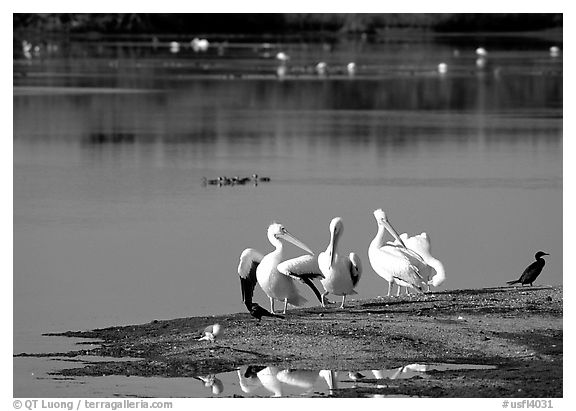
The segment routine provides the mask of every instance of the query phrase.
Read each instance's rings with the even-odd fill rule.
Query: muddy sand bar
[[[496,369],[484,369],[430,372],[428,378],[397,380],[390,384],[333,391],[333,396],[403,395],[437,397],[517,397],[558,398],[563,396],[562,366],[563,362],[563,303],[562,286],[510,287],[444,291],[415,296],[349,301],[346,309],[317,307],[289,310],[285,320],[265,318],[259,323],[247,313],[151,321],[147,324],[51,334],[102,340],[97,347],[64,353],[36,354],[23,353],[18,356],[40,356],[47,357],[89,355],[138,358],[133,361],[113,361],[86,363],[84,367],[60,370],[57,374],[65,376],[97,376],[110,375],[188,377],[230,371],[246,365],[276,366],[286,369],[327,369],[339,371],[394,368],[413,363],[444,363],[494,365]],[[213,343],[206,341],[197,341],[199,328],[218,322],[224,327],[224,335]]]

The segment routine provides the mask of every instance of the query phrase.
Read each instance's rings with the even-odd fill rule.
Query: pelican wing
[[[320,270],[316,256],[308,255],[304,255],[299,257],[287,260],[281,263],[277,267],[278,271],[283,274],[298,280],[302,280],[305,278],[313,279],[320,278],[324,278],[324,276]]]
[[[392,277],[396,280],[410,285],[420,290],[421,285],[424,280],[421,273],[422,268],[429,267],[418,257],[416,253],[399,245],[390,245],[390,244],[378,249],[379,252],[376,264],[392,273]]]
[[[312,281],[314,279],[321,278],[325,278],[318,265],[317,257],[310,255],[305,255],[285,261],[276,266],[279,272],[292,278],[300,281],[306,284],[312,290],[319,301],[322,301],[321,294]]]
[[[429,255],[431,251],[431,243],[427,233],[424,232],[420,234],[406,239],[401,237],[405,243],[407,247],[422,256]]]
[[[240,278],[242,294],[242,299],[249,311],[251,309],[253,294],[256,283],[257,283],[256,270],[263,257],[263,255],[257,251],[251,248],[247,248],[241,253],[240,260],[238,267],[238,274]]]
[[[361,262],[359,257],[355,252],[354,254],[353,252],[349,254],[350,270],[352,280],[353,288],[357,285],[359,281],[361,276],[362,270]]]

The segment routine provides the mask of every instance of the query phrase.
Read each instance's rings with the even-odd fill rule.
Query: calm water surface
[[[158,319],[244,311],[236,271],[239,255],[246,246],[270,252],[265,233],[269,222],[279,221],[316,251],[324,250],[329,240],[328,224],[333,216],[343,216],[345,230],[340,250],[359,252],[365,267],[356,298],[383,296],[388,286],[370,267],[366,250],[377,229],[371,211],[382,206],[399,232],[430,233],[433,254],[445,263],[448,278],[442,289],[497,286],[518,276],[540,248],[551,254],[538,284],[562,284],[562,58],[550,58],[547,44],[499,42],[481,69],[476,64],[475,46],[443,42],[341,42],[327,46],[317,43],[221,43],[204,53],[195,53],[185,44],[173,54],[164,42],[73,42],[29,59],[14,53],[14,352],[40,352],[52,349],[40,333],[144,322]],[[230,187],[202,186],[202,177],[249,175],[255,173],[272,177],[270,183]],[[275,52],[282,49],[291,55],[284,78],[278,78]],[[328,76],[315,75],[313,66],[321,59],[328,63]],[[344,68],[353,59],[357,64],[356,76],[348,77]],[[449,64],[449,73],[440,76],[435,69],[440,60]],[[266,306],[266,296],[257,288],[255,299]],[[310,304],[316,304],[312,293],[302,289]],[[299,249],[289,246],[289,256],[301,255]]]

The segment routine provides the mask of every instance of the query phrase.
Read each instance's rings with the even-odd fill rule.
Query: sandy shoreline
[[[346,309],[317,307],[289,310],[285,320],[264,318],[260,324],[247,313],[156,321],[139,325],[106,328],[89,331],[71,331],[54,335],[102,340],[97,348],[81,349],[66,353],[37,354],[21,353],[16,356],[69,357],[84,355],[139,358],[133,361],[113,361],[86,363],[84,367],[58,371],[62,376],[96,376],[111,375],[188,377],[234,370],[240,366],[257,365],[296,369],[356,370],[393,368],[412,363],[445,363],[495,365],[496,369],[430,372],[428,378],[397,380],[392,384],[382,384],[352,389],[336,390],[333,395],[351,397],[377,394],[440,397],[523,397],[556,398],[563,396],[562,368],[563,364],[563,298],[561,287],[511,287],[465,290],[451,290],[410,297],[350,301]],[[214,343],[197,341],[199,328],[217,322],[225,328],[225,334]]]

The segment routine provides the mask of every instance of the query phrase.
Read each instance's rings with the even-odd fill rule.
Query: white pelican
[[[557,46],[551,46],[549,50],[550,52],[551,57],[558,57],[560,54],[560,48]]]
[[[197,340],[200,341],[205,340],[213,342],[215,339],[223,333],[223,327],[219,324],[212,324],[214,325],[207,326],[203,331],[204,335],[200,338]]]
[[[315,67],[315,69],[318,75],[321,76],[325,76],[327,72],[327,64],[324,62],[319,62]]]
[[[293,236],[280,223],[274,223],[269,226],[267,235],[270,242],[276,249],[265,256],[251,248],[245,249],[241,254],[238,268],[241,284],[243,300],[248,310],[252,310],[252,300],[254,287],[257,282],[270,299],[271,313],[274,313],[274,300],[284,301],[284,315],[288,305],[301,306],[305,304],[307,300],[300,294],[293,280],[297,279],[310,287],[321,302],[321,295],[311,280],[323,277],[321,273],[307,273],[300,275],[296,274],[288,276],[280,272],[277,267],[283,260],[283,244],[281,240],[288,241],[308,252],[313,254],[309,247]]]
[[[378,209],[373,212],[378,224],[378,232],[369,247],[369,256],[370,262],[375,272],[389,282],[388,294],[390,297],[392,283],[402,286],[409,287],[422,292],[422,285],[429,276],[430,268],[417,253],[407,248],[403,241],[399,236],[388,220],[386,215],[382,209]],[[395,244],[390,242],[384,243],[385,230],[389,231],[399,244]]]
[[[334,217],[330,224],[330,241],[326,250],[318,255],[318,266],[324,276],[320,281],[326,291],[322,295],[322,306],[325,306],[324,301],[324,297],[329,293],[343,297],[340,308],[344,308],[346,296],[357,294],[354,288],[358,283],[360,279],[362,270],[360,259],[358,255],[352,252],[347,256],[339,256],[336,250],[339,240],[343,232],[343,223],[341,217]]]
[[[357,294],[354,288],[359,282],[362,270],[360,259],[358,255],[352,252],[347,256],[342,256],[338,255],[336,248],[343,231],[343,227],[342,218],[336,217],[331,220],[330,227],[330,241],[326,250],[318,255],[318,257],[307,255],[285,261],[278,266],[278,270],[283,273],[290,276],[296,276],[317,274],[321,273],[323,278],[320,281],[326,291],[321,295],[321,303],[322,307],[326,307],[327,299],[324,297],[329,293],[343,297],[340,308],[344,308],[346,296]]]

